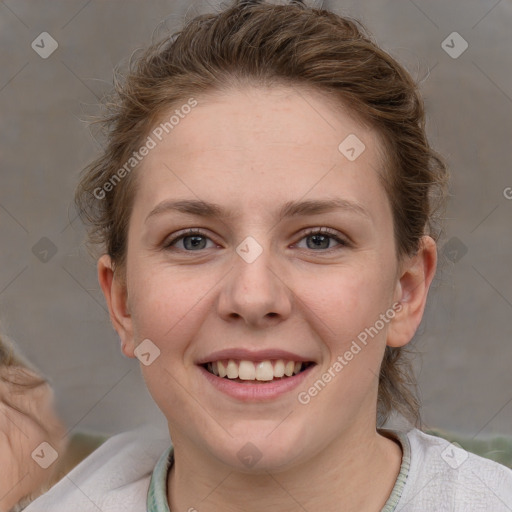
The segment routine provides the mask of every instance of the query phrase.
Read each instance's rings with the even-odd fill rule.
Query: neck
[[[168,486],[168,499],[171,512],[182,510],[208,512],[222,510],[227,512],[273,510],[288,512],[300,510],[342,510],[346,512],[379,512],[389,498],[400,469],[402,453],[398,444],[372,430],[364,431],[356,429],[326,447],[305,463],[284,471],[253,474],[239,472],[225,465],[202,458],[186,443],[175,443],[175,463],[169,475]]]

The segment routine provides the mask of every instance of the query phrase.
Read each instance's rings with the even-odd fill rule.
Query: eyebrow
[[[359,215],[371,220],[370,214],[361,204],[338,198],[332,199],[296,201],[289,201],[282,206],[277,216],[278,222],[287,218],[325,213],[336,210],[341,210]],[[234,211],[230,211],[217,204],[201,200],[184,199],[175,201],[167,200],[161,202],[147,215],[145,223],[152,217],[161,214],[174,211],[190,215],[194,215],[199,217],[225,219],[236,217],[237,215]]]

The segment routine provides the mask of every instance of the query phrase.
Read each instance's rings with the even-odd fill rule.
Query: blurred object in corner
[[[0,512],[17,511],[48,489],[57,479],[60,466],[58,461],[64,453],[68,444],[65,427],[55,412],[53,391],[48,381],[27,361],[14,349],[13,344],[4,337],[0,337]]]

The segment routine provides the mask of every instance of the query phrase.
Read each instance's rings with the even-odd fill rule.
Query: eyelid
[[[299,234],[300,238],[294,243],[296,244],[308,236],[315,234],[324,234],[335,240],[342,247],[351,247],[353,243],[348,237],[331,228],[319,226],[320,227],[311,227],[306,229]],[[167,237],[162,244],[163,249],[168,249],[175,243],[188,236],[198,235],[210,239],[213,243],[217,243],[208,232],[200,228],[186,228],[173,234],[171,238]],[[336,249],[337,246],[329,249],[314,252],[325,253]],[[197,252],[195,251],[183,251],[186,252]]]
[[[340,246],[349,247],[353,246],[353,242],[348,236],[341,233],[334,229],[327,227],[311,227],[313,228],[308,228],[303,232],[302,232],[298,241],[300,242],[305,237],[315,234],[324,234],[336,240]],[[337,248],[335,247],[321,251],[315,251],[318,252],[322,252],[326,253]]]
[[[211,240],[215,243],[217,243],[208,232],[205,231],[200,228],[187,228],[172,234],[172,236],[165,238],[162,244],[162,248],[169,248],[173,244],[182,239],[188,236],[200,235]],[[188,252],[193,252],[191,251],[185,251]]]

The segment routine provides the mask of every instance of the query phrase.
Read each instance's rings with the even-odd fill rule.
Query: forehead
[[[251,87],[218,92],[196,98],[198,103],[187,115],[183,115],[169,133],[164,133],[160,141],[150,132],[156,144],[140,165],[135,205],[149,210],[156,204],[171,197],[180,199],[192,198],[229,203],[242,214],[244,206],[251,205],[253,216],[265,201],[268,207],[304,196],[341,195],[344,199],[360,201],[371,199],[375,206],[375,215],[381,215],[377,203],[387,200],[378,176],[383,164],[382,147],[377,132],[359,122],[349,108],[316,91],[303,88],[279,86],[270,88]],[[163,113],[162,124],[175,112],[176,105],[171,112]]]
[[[378,142],[378,134],[359,120],[355,112],[331,94],[310,87],[275,85],[271,87],[248,86],[243,89],[233,88],[221,91],[213,91],[198,98],[196,107],[180,120],[174,117],[179,123],[165,139],[164,144],[183,155],[190,149],[196,153],[200,147],[203,150],[214,149],[226,143],[247,149],[256,149],[256,144],[263,143],[288,144],[294,146],[295,150],[306,152],[309,144],[327,149],[337,148],[340,141],[340,135],[352,133],[366,140],[367,146],[375,146]],[[168,111],[161,115],[163,123],[170,118]]]

